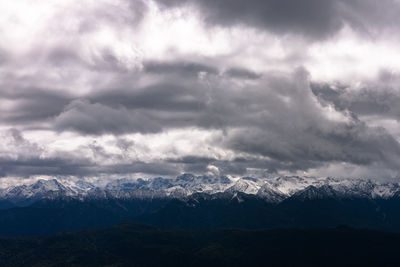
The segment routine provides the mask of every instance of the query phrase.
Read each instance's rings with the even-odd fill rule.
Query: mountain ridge
[[[17,206],[27,206],[39,200],[70,197],[76,199],[99,199],[103,198],[132,199],[169,198],[184,199],[197,193],[201,193],[218,196],[218,193],[224,193],[234,197],[238,192],[256,196],[270,203],[278,203],[290,198],[304,199],[327,198],[353,198],[386,199],[400,196],[400,183],[384,183],[361,179],[337,179],[329,177],[325,178],[286,176],[268,179],[245,177],[235,179],[224,176],[217,177],[213,176],[196,176],[192,174],[184,174],[172,179],[159,177],[144,179],[118,179],[110,181],[104,187],[80,180],[74,183],[55,179],[44,180],[40,179],[31,184],[25,184],[3,188],[0,192],[0,201],[7,203],[12,203]]]

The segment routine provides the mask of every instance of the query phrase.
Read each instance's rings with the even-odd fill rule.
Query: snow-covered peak
[[[258,196],[264,199],[268,202],[273,203],[278,203],[285,199],[287,196],[283,193],[277,189],[272,187],[269,183],[265,183],[265,184],[261,186],[257,193]]]
[[[224,176],[219,177],[207,176],[197,176],[190,174],[184,174],[179,176],[174,179],[168,178],[157,177],[149,179],[119,179],[109,182],[104,188],[105,190],[112,191],[129,191],[138,190],[161,191],[170,192],[177,188],[185,189],[184,191],[188,194],[192,194],[198,192],[209,192],[211,193],[224,191],[228,187],[231,185],[232,181],[228,177]]]
[[[257,193],[261,187],[261,185],[259,181],[254,179],[250,179],[247,177],[237,180],[231,187],[229,187],[226,191],[231,193],[240,192],[248,194],[257,194]]]
[[[45,180],[41,179],[30,185],[21,185],[13,187],[8,188],[2,192],[1,198],[9,200],[13,202],[24,202],[28,203],[35,200],[42,199],[50,199],[58,197],[72,197],[76,195],[76,192],[70,188],[65,186],[55,179],[49,180]]]
[[[303,190],[297,192],[291,197],[293,198],[304,201],[305,200],[312,200],[319,199],[334,198],[338,196],[338,192],[333,189],[330,185],[324,185],[320,187],[316,187],[312,185],[309,186]]]
[[[110,182],[105,186],[105,190],[108,191],[130,191],[139,189],[148,184],[149,182],[142,179],[135,180],[129,179],[118,179]]]
[[[283,176],[285,177],[280,177],[276,178],[271,181],[272,186],[277,189],[284,194],[288,196],[292,195],[297,192],[304,189],[309,186],[313,186],[317,187],[322,186],[325,182],[325,180],[312,177],[287,176]]]
[[[65,190],[66,188],[60,183],[55,179],[47,180],[40,179],[35,183],[30,186],[31,189],[37,192],[42,191],[56,191]]]

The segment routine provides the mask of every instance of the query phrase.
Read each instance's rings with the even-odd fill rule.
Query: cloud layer
[[[0,146],[0,177],[66,176],[89,177],[105,176],[110,177],[153,175],[177,175],[182,172],[205,173],[212,175],[254,175],[265,177],[271,175],[294,174],[347,176],[365,176],[379,178],[398,177],[400,163],[399,86],[400,60],[394,52],[400,43],[392,33],[399,33],[397,17],[400,5],[396,0],[375,1],[343,0],[267,1],[194,1],[188,0],[146,1],[106,0],[81,3],[71,0],[54,3],[48,0],[33,4],[29,1],[20,1],[7,5],[0,5],[0,35],[4,41],[0,46],[0,132],[4,141]]]
[[[371,0],[329,0],[325,1],[311,0],[296,1],[286,0],[250,0],[245,2],[238,0],[219,0],[215,1],[199,0],[160,0],[159,3],[163,6],[170,8],[175,7],[190,6],[196,8],[201,12],[204,19],[209,24],[227,26],[241,24],[268,30],[280,35],[285,34],[294,34],[303,36],[314,39],[328,38],[337,33],[340,29],[346,25],[364,34],[373,34],[383,29],[397,27],[399,6],[397,1],[390,0],[386,0],[378,2]]]

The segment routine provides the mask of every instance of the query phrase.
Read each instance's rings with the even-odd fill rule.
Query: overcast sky
[[[400,165],[400,2],[396,0],[212,0],[84,0],[16,0],[0,2],[0,177],[7,179],[35,177],[106,177],[175,176],[185,172],[199,174],[265,177],[290,174],[320,176],[385,178],[399,177]]]

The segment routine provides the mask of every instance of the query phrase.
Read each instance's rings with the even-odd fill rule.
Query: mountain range
[[[164,178],[160,177],[145,179],[119,179],[113,180],[105,185],[99,186],[82,180],[72,181],[53,179],[46,180],[40,179],[33,183],[7,187],[0,189],[0,195],[1,207],[22,206],[28,206],[40,200],[66,198],[82,200],[89,199],[113,198],[118,199],[150,199],[155,198],[178,199],[187,199],[198,193],[223,197],[229,196],[233,198],[239,193],[255,196],[269,203],[279,203],[290,198],[302,200],[331,198],[342,199],[362,198],[369,199],[386,199],[400,197],[400,182],[379,182],[363,179],[347,179],[288,176],[265,179],[245,177],[235,179],[224,176],[217,177],[211,176],[196,176],[192,174],[184,174],[175,178]]]
[[[82,180],[43,179],[30,183],[3,188],[0,192],[0,236],[12,236],[52,234],[67,230],[81,229],[87,227],[110,226],[127,222],[143,223],[161,227],[181,229],[189,228],[210,229],[231,227],[246,229],[277,228],[305,228],[346,226],[381,230],[400,231],[400,184],[395,182],[380,182],[362,179],[342,179],[288,176],[269,179],[262,179],[251,177],[234,178],[223,176],[196,176],[189,173],[174,178],[126,179],[117,179],[101,185]]]

